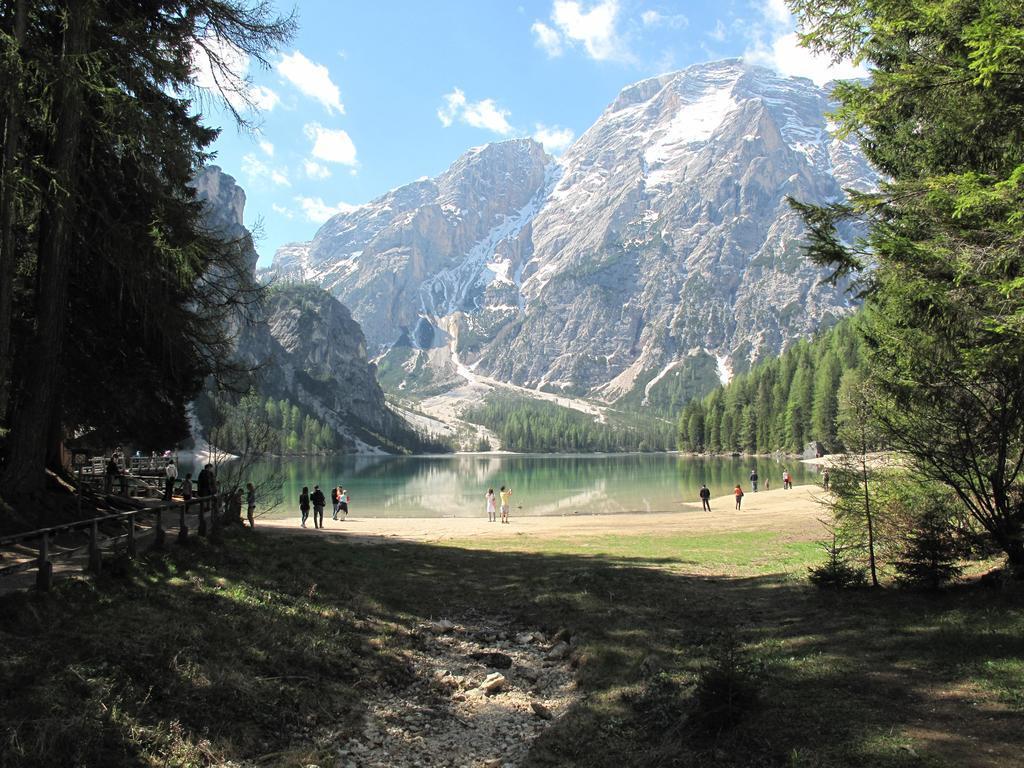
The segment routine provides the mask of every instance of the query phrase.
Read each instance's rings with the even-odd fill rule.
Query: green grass
[[[1020,729],[1024,615],[1019,595],[959,587],[934,596],[893,590],[821,593],[801,578],[817,555],[812,544],[762,532],[696,536],[601,536],[537,541],[514,536],[496,543],[351,545],[343,539],[233,531],[221,547],[204,542],[112,571],[97,581],[67,582],[49,596],[10,596],[0,606],[0,766],[192,766],[225,764],[334,765],[337,745],[361,729],[367,689],[401,690],[415,679],[402,654],[416,642],[409,630],[423,619],[493,614],[525,629],[571,627],[581,639],[575,658],[581,700],[530,748],[529,766],[790,766],[804,768],[960,766],[984,753],[988,765],[1018,765],[1024,739]],[[692,691],[725,647],[736,647],[757,688],[759,704],[734,726],[715,734],[699,727]]]
[[[803,578],[809,565],[817,561],[821,550],[815,542],[794,540],[779,534],[757,531],[697,536],[682,534],[652,535],[605,535],[580,538],[535,538],[511,537],[500,539],[452,541],[451,545],[468,549],[604,558],[627,558],[632,562],[676,571],[680,570],[746,576],[773,574],[790,574]]]

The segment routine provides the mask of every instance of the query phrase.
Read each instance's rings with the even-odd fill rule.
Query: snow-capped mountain
[[[827,130],[828,92],[809,82],[731,60],[702,65],[640,82],[623,90],[589,130],[557,162],[530,139],[505,141],[469,151],[436,179],[421,179],[327,222],[309,244],[291,244],[277,253],[272,271],[316,282],[339,296],[350,308],[391,376],[390,385],[437,389],[473,372],[522,386],[613,400],[646,400],[671,383],[728,376],[852,310],[843,291],[820,284],[822,273],[804,261],[799,247],[800,223],[785,197],[818,203],[842,198],[844,188],[871,189],[878,179],[854,142],[835,139]]]

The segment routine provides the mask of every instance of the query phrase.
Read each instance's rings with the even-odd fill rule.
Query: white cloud
[[[798,36],[794,29],[793,19],[784,0],[763,0],[759,8],[764,22],[751,25],[748,32],[749,43],[743,57],[747,62],[768,66],[787,76],[807,77],[820,85],[832,80],[862,77],[868,75],[865,68],[847,61],[836,63],[831,61],[829,57],[816,54],[800,45]]]
[[[619,0],[603,0],[587,9],[577,0],[554,0],[550,17],[554,27],[536,20],[530,28],[535,37],[535,44],[545,50],[550,58],[561,55],[566,45],[574,44],[582,46],[588,55],[595,60],[633,61],[633,57],[616,27],[619,11]],[[672,19],[686,23],[686,16],[666,17],[655,11],[647,11],[641,17],[646,25]]]
[[[320,198],[312,198],[299,196],[295,198],[300,205],[307,219],[312,222],[317,223],[321,223],[338,214],[351,212],[361,207],[341,202],[333,206],[326,203]]]
[[[772,23],[785,26],[789,26],[792,20],[792,16],[786,4],[785,0],[764,0],[762,7],[762,14]]]
[[[818,55],[800,45],[798,36],[794,31],[786,34],[776,36],[769,44],[756,43],[744,52],[744,59],[752,63],[768,66],[787,76],[806,77],[821,85],[831,80],[857,78],[867,76],[867,71],[861,66],[846,62],[834,63],[826,56]]]
[[[290,187],[291,184],[286,174],[283,170],[272,168],[259,159],[255,154],[250,153],[243,156],[241,163],[241,171],[251,180],[266,179],[279,186]]]
[[[644,26],[650,27],[663,26],[673,29],[683,29],[687,27],[689,23],[688,18],[682,14],[676,14],[666,15],[654,10],[646,10],[641,15],[641,20]]]
[[[330,169],[323,165],[312,160],[307,159],[303,163],[304,170],[308,178],[321,180],[328,178],[332,175]]]
[[[279,205],[276,203],[272,203],[271,207],[273,211],[284,217],[288,219],[294,219],[294,212],[284,206]]]
[[[329,162],[353,166],[356,162],[356,148],[349,135],[345,131],[340,129],[334,130],[325,128],[317,123],[309,123],[304,126],[304,132],[307,137],[314,142],[312,150],[313,157]]]
[[[575,0],[554,0],[551,17],[555,25],[565,39],[582,45],[590,57],[596,60],[627,60],[631,57],[617,31],[616,24],[619,11],[618,0],[605,0],[585,11],[583,5]]]
[[[726,37],[727,30],[725,25],[720,18],[716,20],[715,28],[711,32],[706,33],[709,37],[718,42],[723,42]]]
[[[249,91],[249,95],[255,107],[264,111],[270,111],[276,107],[280,102],[280,98],[276,92],[265,86],[254,86]]]
[[[321,103],[330,114],[344,114],[345,110],[341,101],[339,88],[332,81],[327,67],[309,60],[301,52],[297,51],[290,55],[283,55],[276,67],[279,73],[302,93]]]
[[[493,99],[485,99],[475,102],[468,101],[463,91],[455,87],[452,92],[443,96],[445,104],[437,110],[437,115],[444,127],[449,127],[457,120],[471,126],[488,130],[501,135],[509,135],[515,131],[508,121],[510,112],[497,106]]]
[[[542,22],[537,21],[531,26],[531,30],[535,36],[535,44],[544,50],[551,59],[562,55],[563,51],[561,37],[558,32]]]
[[[249,77],[250,57],[230,41],[208,33],[192,46],[191,58],[192,72],[196,86],[226,100],[235,110],[242,111],[248,109],[251,102],[262,101],[254,96]]]
[[[261,139],[257,142],[260,148],[268,157],[273,157],[275,149],[273,144],[269,141],[265,139]]]
[[[571,145],[575,137],[574,132],[568,128],[560,128],[556,126],[549,127],[538,123],[535,127],[533,138],[542,144],[548,152],[558,154],[563,151]]]

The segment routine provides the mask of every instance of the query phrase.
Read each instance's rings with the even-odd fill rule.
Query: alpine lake
[[[701,457],[662,453],[654,454],[468,454],[433,456],[339,456],[279,459],[253,466],[252,481],[268,480],[280,490],[268,492],[258,503],[258,511],[273,519],[298,515],[298,500],[302,487],[319,485],[330,503],[330,489],[340,484],[350,494],[350,515],[358,517],[472,517],[485,515],[485,491],[505,485],[512,488],[512,515],[532,516],[684,511],[684,502],[697,502],[700,485],[706,483],[714,497],[730,494],[737,483],[750,492],[749,475],[756,468],[762,490],[767,479],[772,489],[782,488],[782,469],[789,469],[795,485],[818,482],[817,470],[790,457],[782,461],[769,457]]]

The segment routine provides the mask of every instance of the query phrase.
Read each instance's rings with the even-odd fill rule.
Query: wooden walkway
[[[27,589],[49,590],[55,578],[76,574],[101,572],[104,556],[120,552],[133,559],[141,549],[162,548],[185,541],[192,536],[215,535],[224,522],[230,495],[226,493],[186,502],[177,502],[111,514],[58,526],[31,531],[0,538],[0,594]]]

